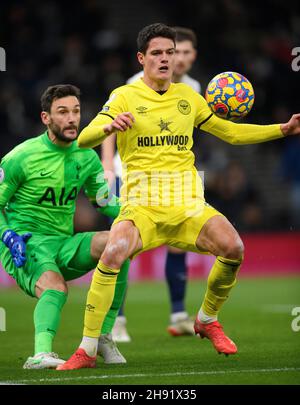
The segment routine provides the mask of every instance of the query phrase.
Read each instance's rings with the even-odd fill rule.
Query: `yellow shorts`
[[[208,254],[209,252],[200,251],[196,245],[197,238],[203,226],[211,217],[222,214],[214,208],[205,202],[199,211],[187,216],[186,209],[178,207],[167,208],[165,207],[152,207],[133,206],[126,204],[122,207],[119,215],[115,220],[113,224],[127,220],[132,221],[139,230],[143,246],[140,250],[135,252],[133,257],[144,251],[163,245],[168,245],[179,248],[186,251],[191,251],[199,253]]]

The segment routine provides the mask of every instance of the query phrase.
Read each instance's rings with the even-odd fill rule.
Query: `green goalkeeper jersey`
[[[3,158],[0,165],[0,237],[6,229],[12,229],[16,232],[28,231],[48,235],[73,235],[73,221],[77,196],[81,188],[84,188],[85,193],[93,205],[100,206],[99,210],[108,215],[114,217],[118,215],[119,209],[118,200],[113,194],[111,198],[107,183],[104,179],[103,167],[96,152],[91,149],[80,149],[75,141],[68,147],[61,147],[51,142],[46,131],[41,135],[26,141],[16,147]]]

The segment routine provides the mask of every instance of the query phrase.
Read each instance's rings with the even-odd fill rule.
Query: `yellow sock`
[[[229,259],[218,256],[210,272],[207,283],[207,288],[203,303],[202,302],[201,310],[207,315],[211,317],[216,317],[220,309],[223,304],[227,299],[230,291],[236,283],[236,276],[241,264],[242,259]]]
[[[100,259],[96,269],[94,272],[90,288],[87,297],[84,321],[84,327],[83,334],[84,336],[96,338],[100,336],[100,333],[104,319],[112,303],[114,295],[117,276],[120,270],[118,269],[113,269],[103,264]]]

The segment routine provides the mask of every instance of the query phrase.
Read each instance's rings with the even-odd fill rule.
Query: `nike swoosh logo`
[[[43,177],[48,175],[52,173],[54,171],[49,171],[51,172],[40,172],[40,175]]]

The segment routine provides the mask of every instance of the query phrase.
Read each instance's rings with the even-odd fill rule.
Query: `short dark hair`
[[[50,112],[52,104],[54,100],[69,96],[73,96],[77,97],[80,102],[80,97],[81,93],[79,88],[73,85],[69,84],[61,84],[57,85],[49,86],[42,95],[41,98],[41,103],[42,111]]]
[[[146,53],[150,40],[157,37],[169,38],[170,39],[174,42],[174,46],[175,46],[175,42],[176,34],[175,30],[168,26],[162,23],[154,23],[143,28],[139,33],[137,39],[137,45],[138,51],[143,53],[144,54]]]
[[[176,32],[176,42],[189,41],[191,41],[192,44],[195,49],[197,48],[197,38],[195,32],[191,29],[183,27],[179,27],[175,26],[177,27],[172,27]]]

